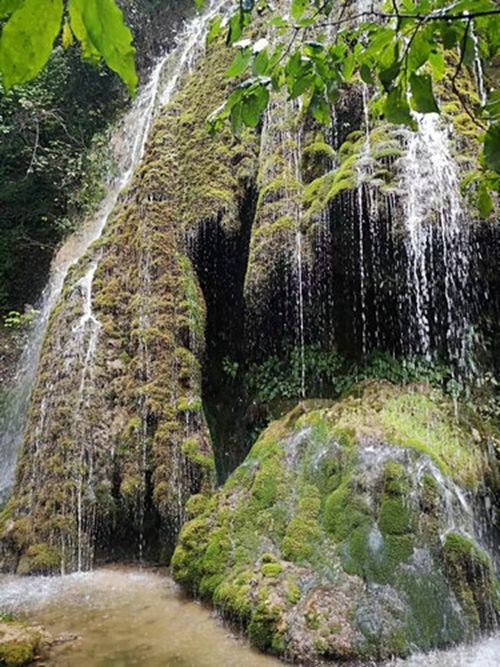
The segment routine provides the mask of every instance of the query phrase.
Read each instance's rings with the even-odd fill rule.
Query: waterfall
[[[474,30],[473,24],[471,24],[471,34],[474,50],[474,71],[479,98],[480,103],[483,108],[487,102],[487,93],[485,85],[483,67],[479,50],[477,37]]]
[[[406,294],[409,332],[403,329],[403,348],[408,355],[421,355],[430,359],[435,352],[441,352],[462,375],[467,369],[470,350],[471,301],[467,294],[471,265],[471,247],[469,227],[460,194],[458,167],[452,155],[447,131],[436,114],[416,115],[419,130],[408,135],[406,155],[400,160],[400,187],[403,203],[403,230],[406,255]],[[439,337],[438,330],[446,333]]]
[[[37,316],[32,325],[28,341],[18,363],[14,384],[9,393],[8,403],[0,417],[0,502],[6,499],[13,483],[17,452],[21,442],[29,408],[32,389],[36,378],[41,349],[50,315],[60,295],[70,268],[78,263],[88,249],[101,235],[110,214],[117,202],[122,191],[128,186],[133,174],[143,155],[149,129],[158,109],[169,101],[182,75],[191,68],[195,59],[203,48],[204,36],[210,19],[220,12],[227,0],[212,0],[203,14],[194,18],[180,34],[177,47],[160,59],[154,68],[147,83],[141,89],[131,108],[124,116],[110,139],[111,153],[117,166],[118,175],[107,183],[107,193],[96,214],[84,223],[82,229],[69,237],[53,260],[50,277],[37,306]]]
[[[373,169],[370,152],[370,136],[369,99],[369,87],[363,83],[362,90],[363,115],[365,139],[360,158],[356,164],[358,182],[357,187],[358,227],[359,272],[360,292],[359,307],[361,350],[361,355],[365,356],[367,349],[366,285],[364,248],[365,242],[364,234],[365,214],[365,202],[370,224],[373,219],[372,193],[369,181],[372,175]]]

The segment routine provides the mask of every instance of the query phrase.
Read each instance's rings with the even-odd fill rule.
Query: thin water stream
[[[237,636],[205,606],[186,598],[166,574],[151,570],[120,567],[58,577],[38,577],[0,576],[0,612],[12,612],[42,625],[54,637],[69,635],[78,637],[53,646],[49,658],[42,661],[45,667],[277,667],[280,661],[254,651],[246,641]],[[473,645],[388,662],[382,667],[497,667],[500,654],[500,636],[496,635]]]

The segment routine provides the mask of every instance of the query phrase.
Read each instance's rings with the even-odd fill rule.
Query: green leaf
[[[415,110],[421,113],[439,113],[439,108],[435,99],[432,88],[432,80],[430,75],[418,75],[414,73],[410,78],[410,84],[414,106]]]
[[[132,44],[132,34],[129,28],[125,25],[122,12],[113,0],[69,0],[69,12],[72,30],[77,38],[90,55],[97,53],[102,56],[108,67],[117,73],[127,86],[130,94],[134,96],[137,85],[137,76],[135,68],[135,50]]]
[[[429,57],[429,62],[431,66],[434,80],[439,81],[443,79],[445,75],[446,71],[446,65],[445,60],[441,52],[432,52]]]
[[[351,82],[356,63],[356,57],[354,52],[351,52],[345,59],[343,65],[342,73],[344,78],[346,82]]]
[[[231,111],[230,117],[231,123],[231,128],[234,135],[238,137],[240,136],[242,126],[243,122],[242,117],[242,103],[241,101],[235,104]]]
[[[500,91],[498,90],[491,93],[488,98],[486,105],[486,110],[491,120],[494,121],[500,120]]]
[[[478,190],[477,205],[481,219],[486,219],[490,215],[494,208],[494,204],[491,196],[485,183],[481,183]]]
[[[24,0],[12,14],[4,26],[0,39],[0,71],[5,89],[9,90],[13,85],[23,83],[33,78],[39,73],[46,63],[52,50],[54,42],[60,30],[63,12],[63,0],[47,0],[43,3],[39,0]]]
[[[400,125],[407,125],[415,130],[416,124],[411,115],[410,109],[404,93],[401,87],[397,87],[390,92],[387,96],[384,108],[384,114],[386,119],[390,122]]]
[[[409,71],[412,72],[418,70],[429,58],[431,51],[431,43],[429,38],[430,36],[428,31],[420,29],[417,33],[413,40],[409,50],[407,62]]]
[[[247,46],[246,48],[239,49],[234,58],[232,63],[224,75],[228,78],[236,77],[243,73],[247,67],[250,61],[252,53],[251,47]]]
[[[363,82],[369,85],[374,83],[373,77],[372,74],[372,70],[366,64],[362,64],[360,68],[360,76]]]
[[[291,15],[293,19],[297,20],[301,18],[302,14],[304,13],[308,6],[310,0],[292,0],[290,9]]]
[[[461,37],[462,31],[461,33],[460,27],[453,23],[447,23],[443,21],[441,24],[441,37],[443,44],[444,48],[448,50],[453,48],[457,44]]]
[[[215,16],[209,23],[209,27],[206,40],[208,46],[221,34],[222,30],[222,18],[219,16]]]
[[[22,0],[0,0],[0,18],[4,18],[11,15],[14,11],[18,9],[22,2]]]
[[[266,74],[269,66],[269,58],[266,48],[255,55],[252,67],[252,71],[255,76],[262,75]]]
[[[203,7],[204,3],[204,0],[194,0],[195,6],[197,10],[199,10]]]
[[[312,114],[316,121],[324,125],[328,125],[331,121],[331,110],[329,105],[322,94],[316,92],[312,97],[309,107],[309,110]]]
[[[267,105],[269,98],[269,93],[266,87],[262,85],[256,87],[252,87],[247,95],[242,99],[242,119],[245,124],[250,127],[256,127],[260,121],[260,117]]]
[[[391,87],[393,82],[397,77],[400,71],[400,62],[396,59],[391,66],[385,69],[379,71],[379,78],[385,90],[389,91]]]
[[[232,15],[229,21],[229,28],[228,32],[227,41],[228,45],[232,45],[239,40],[244,28],[250,24],[251,16],[248,12],[238,11]]]
[[[292,87],[289,91],[291,99],[295,99],[301,95],[310,87],[314,80],[314,76],[311,72],[295,80]]]
[[[495,123],[490,126],[486,134],[484,142],[484,157],[487,167],[495,172],[500,173],[500,123]]]

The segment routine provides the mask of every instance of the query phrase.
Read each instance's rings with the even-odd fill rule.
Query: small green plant
[[[9,311],[7,315],[4,318],[3,323],[6,328],[15,329],[20,329],[31,323],[38,312],[36,309],[31,309],[23,313],[13,310]]]
[[[229,357],[225,357],[222,362],[222,367],[225,374],[230,378],[234,380],[237,376],[239,368],[239,363],[230,359]]]

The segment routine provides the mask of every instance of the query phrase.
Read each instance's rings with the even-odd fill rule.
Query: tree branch
[[[428,14],[423,14],[419,13],[415,14],[388,13],[372,10],[368,10],[349,17],[344,17],[338,20],[315,24],[320,27],[339,26],[363,18],[371,17],[386,20],[396,19],[400,20],[405,19],[419,21],[447,21],[445,22],[456,21],[471,20],[487,16],[500,15],[500,8],[475,12],[463,12],[454,14],[440,13],[432,12]],[[297,29],[303,29],[303,26],[293,26]]]

